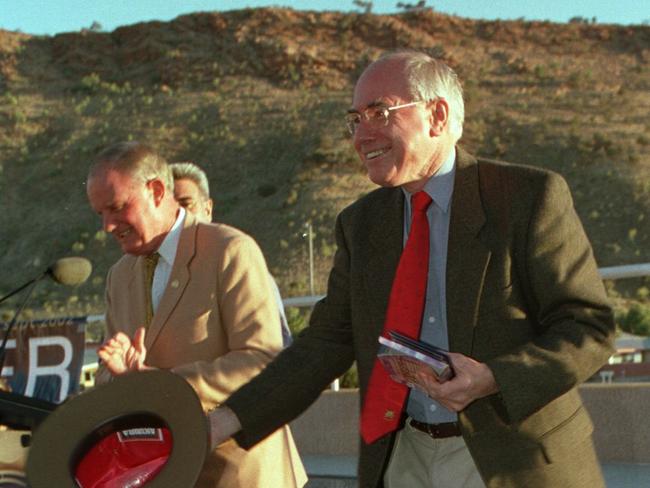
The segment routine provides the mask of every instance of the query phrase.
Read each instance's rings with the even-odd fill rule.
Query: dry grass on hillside
[[[371,188],[350,147],[341,118],[350,101],[353,80],[368,62],[389,48],[416,48],[441,57],[457,69],[465,83],[467,119],[463,144],[475,154],[556,169],[567,178],[601,266],[650,261],[650,78],[650,28],[539,22],[480,22],[428,12],[386,16],[303,12],[284,9],[251,9],[234,12],[191,14],[166,23],[153,22],[120,28],[110,33],[82,32],[44,38],[0,31],[0,228],[1,290],[7,291],[60,255],[79,254],[89,257],[96,267],[90,282],[77,290],[70,304],[70,291],[44,285],[35,300],[54,313],[65,311],[102,311],[103,276],[119,253],[86,205],[84,183],[88,162],[99,148],[120,139],[146,139],[171,160],[193,160],[206,167],[215,192],[218,218],[250,232],[260,243],[286,297],[307,293],[308,277],[304,223],[311,220],[316,233],[317,291],[323,292],[333,249],[331,230],[336,212]],[[619,283],[613,293],[647,301],[648,281],[632,280]]]

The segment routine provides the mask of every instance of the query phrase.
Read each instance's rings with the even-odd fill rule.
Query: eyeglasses
[[[356,111],[351,111],[346,114],[345,119],[347,127],[351,135],[355,134],[357,128],[363,119],[363,120],[367,121],[370,126],[375,129],[384,127],[388,125],[390,113],[393,111],[413,106],[425,102],[424,100],[420,100],[404,104],[392,106],[388,106],[381,104],[375,104],[367,107],[360,112]]]

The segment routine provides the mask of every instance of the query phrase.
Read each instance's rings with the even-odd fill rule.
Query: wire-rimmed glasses
[[[390,114],[393,111],[413,106],[424,102],[424,100],[421,100],[398,105],[390,106],[380,103],[375,103],[370,105],[361,111],[351,110],[346,114],[345,119],[348,130],[353,136],[362,120],[364,120],[373,128],[381,128],[388,125]]]

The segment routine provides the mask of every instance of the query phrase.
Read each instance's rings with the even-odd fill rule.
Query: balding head
[[[381,57],[367,67],[362,76],[371,71],[385,64],[390,65],[393,72],[403,73],[410,93],[413,99],[423,100],[445,99],[449,107],[449,130],[455,144],[462,136],[465,112],[462,86],[456,73],[444,62],[421,52],[407,50],[392,52]]]
[[[147,255],[156,251],[175,222],[179,206],[173,196],[173,181],[170,170],[165,160],[146,145],[136,142],[122,142],[109,147],[99,154],[89,171],[87,186],[88,197],[92,207],[102,219],[103,229],[115,238],[125,253],[137,255]]]
[[[124,173],[145,182],[158,177],[165,185],[167,189],[173,192],[173,178],[171,170],[165,159],[157,153],[148,145],[135,141],[127,141],[114,144],[101,151],[96,157],[89,171],[88,179],[105,170],[110,169]]]

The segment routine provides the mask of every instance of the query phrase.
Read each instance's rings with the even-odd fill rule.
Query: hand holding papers
[[[437,382],[442,383],[452,378],[454,374],[449,358],[444,350],[418,340],[412,339],[396,332],[390,332],[390,340],[380,335],[379,340],[381,345],[378,354],[378,358],[393,380],[411,386],[417,386],[421,388],[419,384],[418,373],[424,373]]]

